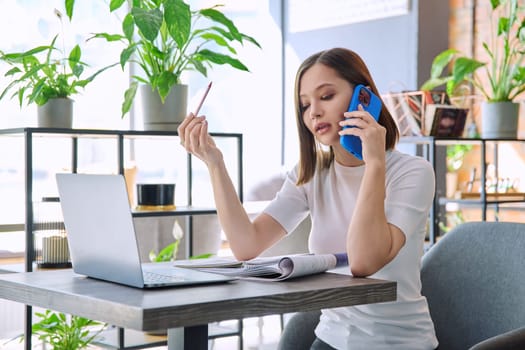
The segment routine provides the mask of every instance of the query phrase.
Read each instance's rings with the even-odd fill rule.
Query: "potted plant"
[[[517,134],[519,104],[512,101],[525,90],[525,22],[524,9],[520,7],[517,0],[491,0],[491,41],[481,43],[488,56],[488,62],[484,62],[462,55],[458,50],[452,49],[445,50],[436,56],[431,67],[431,78],[422,85],[422,90],[430,90],[445,83],[447,92],[451,96],[458,93],[458,89],[466,83],[470,83],[479,90],[485,100],[482,104],[482,115],[481,136],[485,138],[515,138]],[[441,76],[445,68],[451,64],[451,74]]]
[[[10,96],[12,98],[17,97],[21,108],[25,101],[28,105],[34,103],[38,106],[38,127],[57,127],[72,128],[73,103],[72,96],[78,93],[80,88],[84,88],[87,84],[93,81],[96,76],[113,65],[102,68],[87,78],[80,78],[88,64],[81,61],[82,50],[77,43],[66,57],[65,50],[61,50],[56,46],[57,34],[49,45],[39,46],[23,52],[7,53],[0,51],[0,60],[13,67],[5,73],[5,77],[10,78],[11,82],[3,90],[0,95],[0,99],[4,98],[10,91],[15,90]],[[62,21],[62,14],[56,9],[54,14]],[[54,57],[56,53],[60,54],[59,58]]]
[[[35,313],[41,319],[32,325],[32,334],[49,346],[54,350],[74,350],[87,348],[102,331],[106,328],[105,324],[78,316],[73,315],[69,316],[63,313],[46,310],[42,313]],[[24,336],[20,336],[20,340],[24,340]]]
[[[452,198],[455,196],[458,185],[458,175],[457,171],[462,167],[465,155],[472,149],[472,145],[464,144],[454,144],[446,147],[446,163],[447,167],[446,180],[446,195],[448,198]]]
[[[130,110],[137,91],[138,85],[142,84],[141,93],[146,99],[144,106],[144,117],[151,116],[151,122],[145,121],[145,128],[150,129],[175,130],[187,113],[187,86],[181,82],[181,74],[186,71],[196,71],[207,77],[207,70],[215,65],[228,65],[243,72],[249,69],[238,59],[234,43],[243,44],[247,42],[261,47],[255,39],[239,31],[232,21],[219,10],[220,5],[198,10],[191,10],[189,5],[182,0],[133,0],[130,6],[130,10],[125,16],[122,23],[123,34],[96,33],[93,37],[105,39],[109,42],[120,41],[126,44],[120,55],[120,63],[123,69],[128,63],[136,63],[140,68],[141,74],[133,75],[131,84],[125,93],[122,108],[122,117]],[[111,1],[110,12],[119,9],[126,1]],[[168,110],[170,120],[166,122],[162,116],[163,110]],[[221,48],[226,54],[209,49],[212,45]],[[70,1],[70,9],[74,1]]]

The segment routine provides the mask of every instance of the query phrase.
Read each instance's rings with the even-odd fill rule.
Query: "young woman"
[[[335,48],[314,54],[303,62],[297,73],[295,87],[295,103],[300,146],[300,159],[298,165],[289,172],[281,190],[260,215],[251,222],[238,198],[225,166],[222,154],[209,134],[205,117],[190,114],[179,127],[178,131],[185,149],[206,162],[211,179],[218,216],[233,253],[238,260],[252,259],[294,229],[308,214],[312,218],[312,227],[309,239],[310,250],[315,253],[336,253],[346,250],[349,260],[349,270],[353,276],[366,276],[397,281],[397,301],[393,302],[323,310],[316,328],[312,349],[436,349],[437,343],[426,300],[421,294],[420,267],[427,220],[434,193],[434,173],[430,164],[421,158],[400,153],[394,149],[398,136],[396,125],[386,108],[382,107],[378,122],[360,106],[357,111],[347,112],[354,87],[359,84],[365,85],[378,96],[378,91],[365,64],[357,54],[347,49]],[[362,161],[344,149],[339,142],[341,135],[354,135],[362,140]],[[289,324],[296,329],[288,334],[307,333],[299,319],[299,325]]]

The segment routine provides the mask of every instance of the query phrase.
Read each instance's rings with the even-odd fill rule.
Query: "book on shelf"
[[[427,104],[425,111],[425,133],[429,136],[454,137],[461,137],[463,133],[468,112],[468,108],[460,108],[452,105],[444,104]]]
[[[421,135],[420,117],[417,112],[417,100],[413,100],[411,105],[409,105],[409,97],[402,93],[392,93],[383,95],[382,97],[386,107],[388,109],[395,121],[401,136],[410,136]],[[411,109],[411,107],[416,109]]]
[[[386,107],[389,111],[394,119],[399,130],[401,136],[418,136],[425,135],[424,131],[425,125],[424,114],[427,104],[450,104],[446,91],[433,91],[410,91],[394,92],[383,94],[382,97]]]
[[[271,281],[282,281],[298,277],[322,273],[337,267],[348,265],[347,253],[341,253],[339,254],[294,254],[279,256],[257,258],[245,261],[238,261],[233,258],[215,257],[204,259],[184,260],[176,261],[174,266],[194,269],[241,278]]]

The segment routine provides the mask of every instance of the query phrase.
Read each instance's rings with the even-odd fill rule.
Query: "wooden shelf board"
[[[521,192],[509,192],[507,193],[486,193],[486,199],[489,200],[525,200],[525,193]],[[462,192],[461,195],[461,199],[480,199],[481,196],[480,193],[472,192]]]

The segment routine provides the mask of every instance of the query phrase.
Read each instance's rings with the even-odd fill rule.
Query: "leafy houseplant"
[[[465,155],[472,149],[472,145],[464,144],[455,144],[446,147],[446,164],[447,168],[446,179],[446,196],[450,198],[454,197],[456,193],[458,186],[458,171],[462,166]]]
[[[74,315],[69,317],[62,313],[45,310],[45,313],[35,313],[40,317],[40,321],[32,325],[32,333],[47,344],[51,345],[53,350],[74,350],[87,348],[92,341],[104,330],[105,324]]]
[[[446,151],[447,162],[446,160],[447,170],[450,172],[456,172],[462,166],[465,155],[472,149],[472,145],[464,144],[456,144],[451,146],[447,146]]]
[[[163,248],[157,253],[153,250],[149,252],[149,257],[151,262],[164,262],[175,261],[178,250],[179,245],[184,233],[180,225],[176,219],[174,225],[172,232],[175,241],[169,244]],[[213,254],[207,253],[199,255],[190,257],[190,259],[194,259],[209,258]]]
[[[120,63],[122,67],[131,62],[139,65],[143,75],[134,75],[130,88],[126,91],[122,108],[123,117],[130,109],[139,83],[145,84],[158,93],[163,104],[174,85],[181,84],[181,74],[186,71],[196,71],[207,77],[207,70],[215,65],[227,64],[236,69],[243,71],[249,70],[238,58],[233,43],[242,44],[246,41],[260,47],[255,39],[239,31],[231,20],[218,10],[220,5],[194,11],[182,0],[132,0],[130,12],[124,17],[122,25],[123,34],[96,33],[94,37],[103,38],[110,42],[115,41],[124,42],[126,46],[120,54]],[[115,0],[110,2],[110,12],[118,9],[126,2],[122,0]],[[208,47],[214,44],[228,53],[213,51]],[[67,11],[72,11],[72,0]],[[202,25],[206,19],[209,25]]]
[[[0,95],[0,99],[4,98],[12,89],[16,90],[10,97],[17,97],[21,108],[25,100],[27,105],[34,103],[39,106],[44,106],[54,99],[68,99],[79,92],[79,88],[84,88],[88,83],[92,82],[97,75],[112,66],[104,67],[86,79],[80,78],[87,64],[81,61],[81,48],[77,43],[66,57],[65,52],[57,48],[56,43],[58,36],[57,34],[49,45],[39,46],[24,52],[8,53],[0,52],[0,60],[13,67],[4,74],[12,80],[3,90]],[[62,21],[62,14],[55,9],[56,16]],[[58,51],[62,57],[56,59],[54,55]]]
[[[457,93],[458,86],[469,81],[480,91],[487,101],[497,102],[512,101],[525,90],[525,22],[524,9],[520,8],[517,0],[491,0],[492,14],[495,18],[496,26],[490,28],[493,30],[491,44],[484,42],[482,44],[489,58],[489,64],[464,56],[458,50],[452,49],[445,50],[436,56],[431,67],[431,78],[423,84],[422,90],[430,90],[445,83],[447,92],[451,96]],[[482,68],[490,85],[485,88],[479,72]],[[441,77],[442,73],[449,64],[452,64],[451,74]]]
[[[489,43],[483,41],[482,45],[488,56],[488,63],[462,55],[458,50],[452,49],[445,50],[436,56],[432,64],[430,79],[424,83],[421,89],[429,90],[446,83],[446,89],[449,96],[457,95],[461,87],[470,83],[480,91],[486,101],[482,105],[482,136],[486,138],[516,138],[517,130],[519,104],[511,102],[519,95],[525,91],[525,22],[524,9],[520,7],[517,0],[491,0],[491,39]],[[451,74],[441,76],[445,68],[451,64]]]

